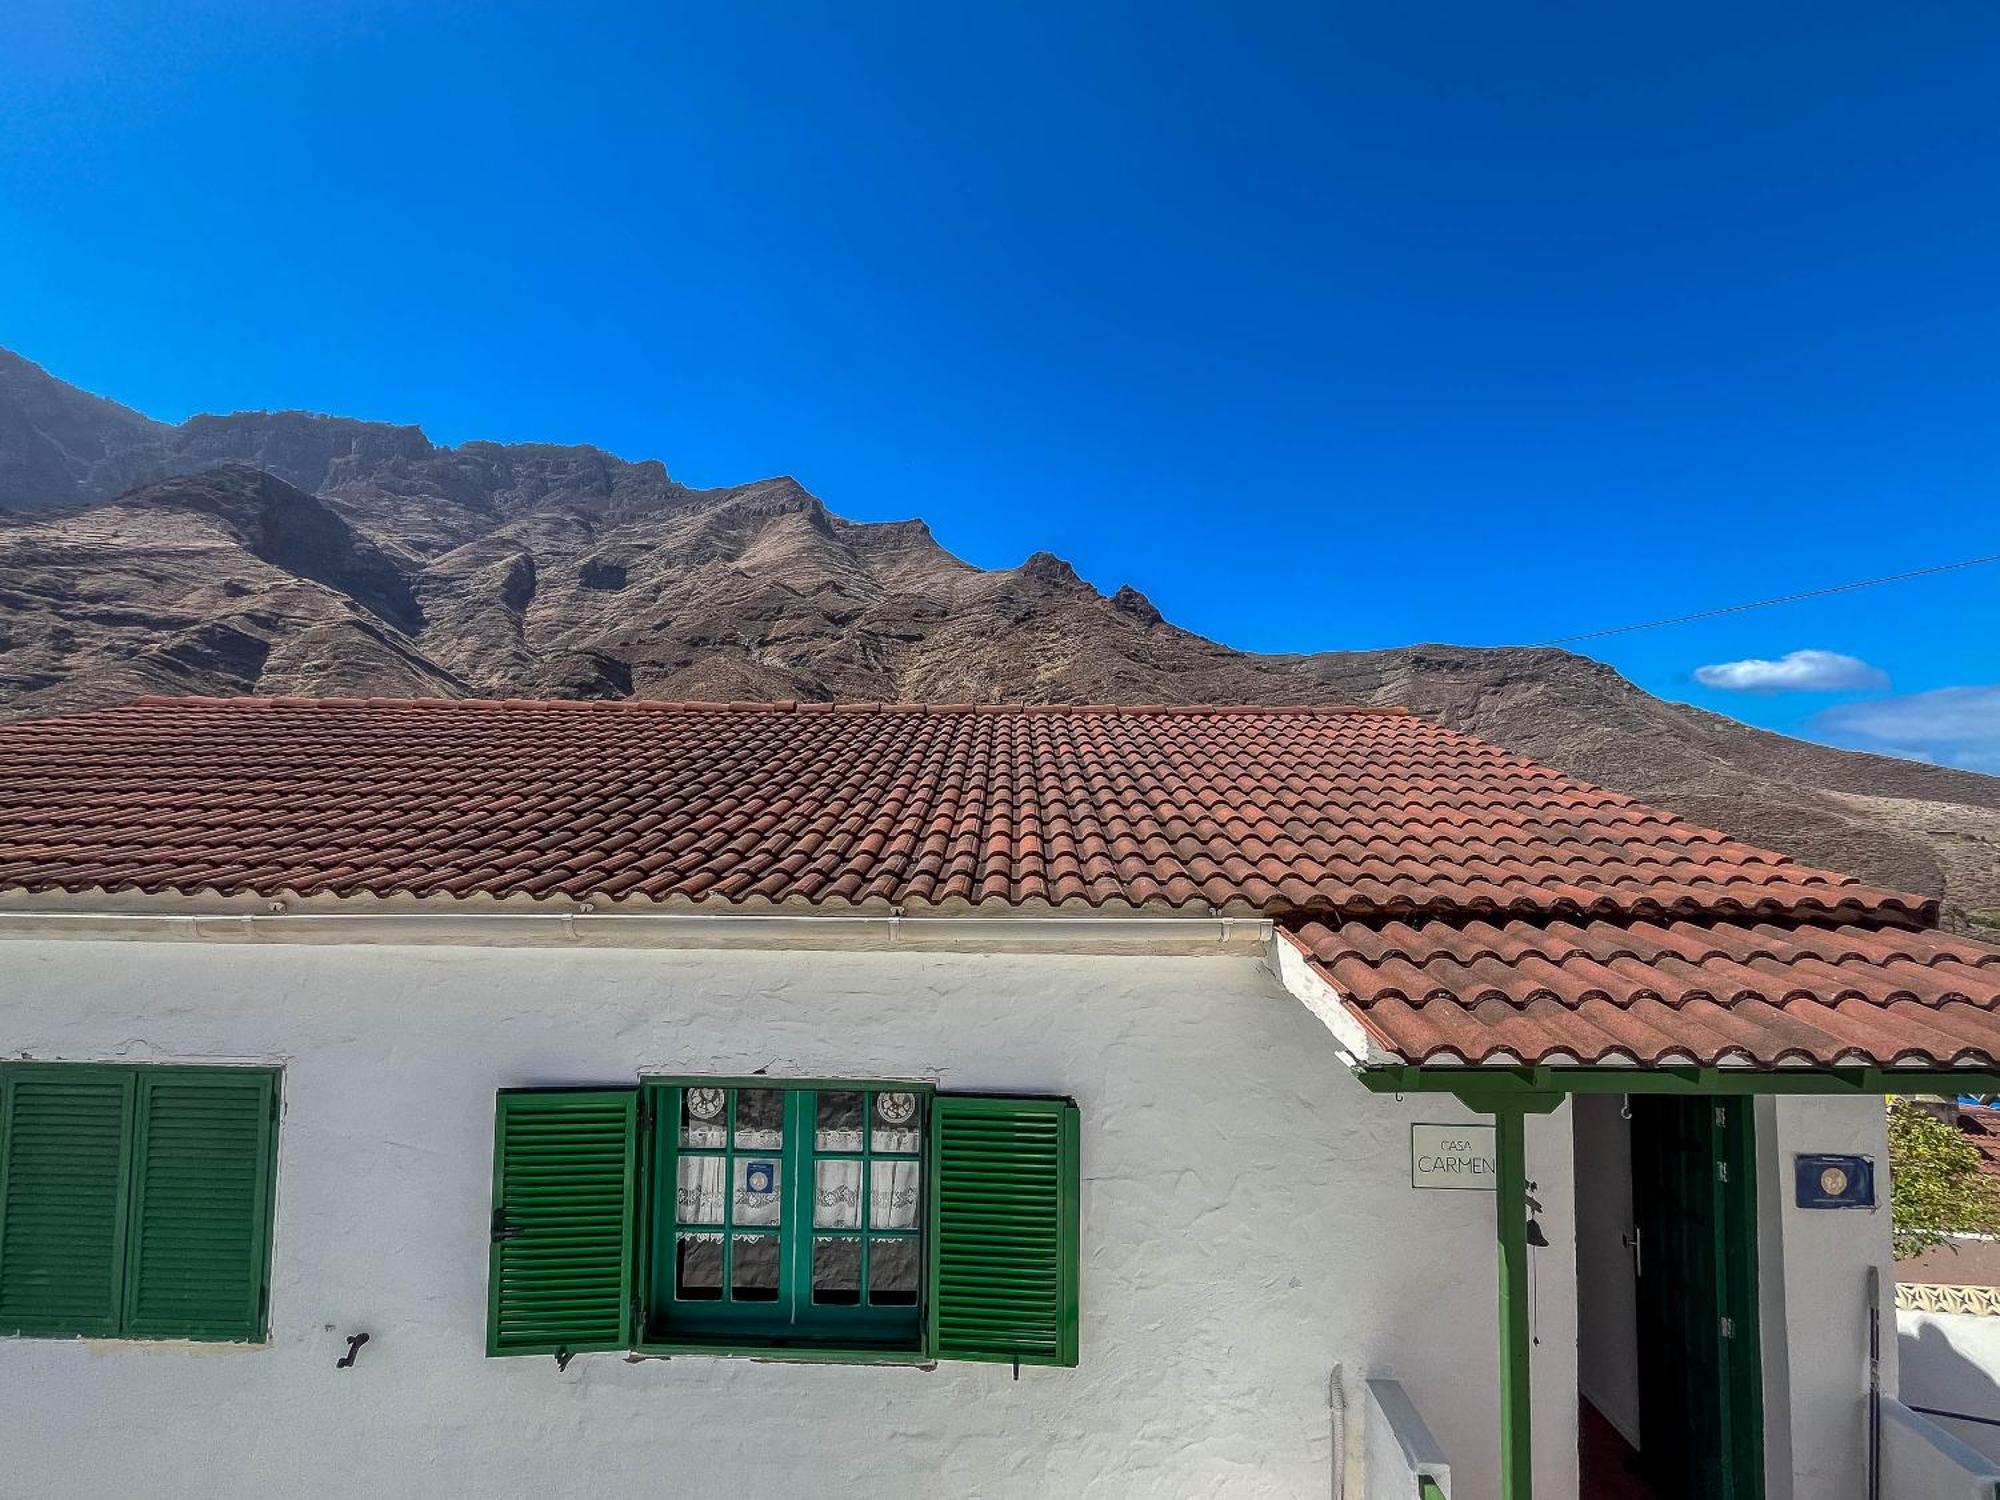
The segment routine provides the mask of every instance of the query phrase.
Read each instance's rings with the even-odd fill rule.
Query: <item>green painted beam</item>
[[[1531,1109],[1530,1096],[1593,1094],[1796,1095],[1858,1096],[1896,1094],[2000,1094],[2000,1072],[1926,1071],[1915,1069],[1791,1069],[1760,1071],[1739,1068],[1535,1067],[1388,1065],[1355,1069],[1355,1075],[1366,1089],[1379,1094],[1450,1093],[1485,1113],[1494,1106],[1474,1100],[1512,1101]]]
[[[1532,1500],[1532,1459],[1530,1379],[1531,1338],[1527,1232],[1528,1215],[1525,1152],[1525,1113],[1512,1103],[1496,1110],[1496,1215],[1499,1275],[1501,1500]]]
[[[1497,1094],[1477,1092],[1461,1092],[1455,1096],[1465,1107],[1477,1113],[1490,1113],[1499,1108],[1518,1110],[1528,1114],[1549,1114],[1560,1108],[1568,1096],[1560,1093],[1521,1093]]]

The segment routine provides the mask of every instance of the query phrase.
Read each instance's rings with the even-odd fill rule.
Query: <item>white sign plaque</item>
[[[1472,1124],[1437,1125],[1420,1123],[1411,1125],[1411,1175],[1413,1188],[1492,1191],[1496,1186],[1495,1131],[1492,1125]]]

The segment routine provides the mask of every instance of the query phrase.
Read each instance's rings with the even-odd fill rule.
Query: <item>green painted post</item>
[[[1510,1105],[1494,1110],[1496,1133],[1496,1207],[1499,1277],[1501,1475],[1503,1500],[1532,1500],[1532,1450],[1530,1412],[1530,1311],[1528,1265],[1524,1111],[1519,1105]]]

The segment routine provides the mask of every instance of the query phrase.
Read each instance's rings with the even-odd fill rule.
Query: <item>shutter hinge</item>
[[[1729,1180],[1729,1175],[1728,1164],[1725,1162],[1718,1162],[1716,1166],[1717,1178],[1718,1182],[1727,1183]]]
[[[508,1223],[503,1209],[496,1208],[493,1212],[491,1226],[491,1241],[496,1244],[517,1238],[524,1232],[520,1227]]]
[[[1720,1318],[1719,1323],[1721,1337],[1726,1340],[1733,1340],[1735,1336],[1735,1326],[1733,1317],[1725,1315]]]
[[[1718,1129],[1727,1127],[1727,1112],[1726,1107],[1718,1105],[1713,1108],[1713,1123]]]

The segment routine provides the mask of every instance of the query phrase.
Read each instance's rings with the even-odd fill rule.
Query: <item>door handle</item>
[[[1621,1237],[1623,1245],[1630,1250],[1632,1256],[1634,1276],[1638,1278],[1643,1276],[1642,1237],[1640,1229],[1635,1225],[1629,1233]]]

